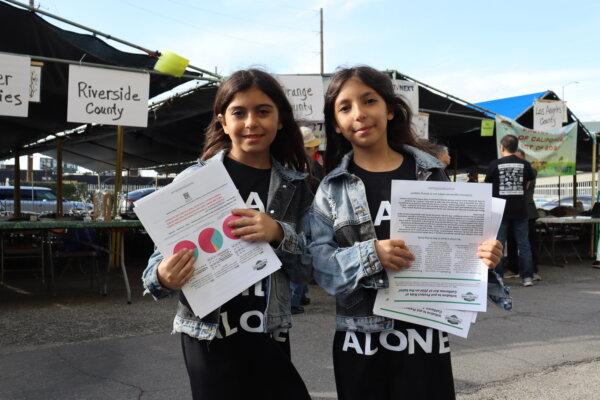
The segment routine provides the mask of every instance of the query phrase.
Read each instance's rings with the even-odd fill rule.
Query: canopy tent
[[[176,163],[186,163],[198,158],[204,138],[204,130],[208,125],[212,116],[212,105],[216,92],[216,85],[208,84],[195,89],[184,96],[175,96],[149,112],[148,128],[125,128],[123,155],[123,169],[147,168]],[[63,142],[63,160],[99,172],[114,170],[116,163],[116,153],[115,128],[108,126],[90,126],[65,136]],[[54,157],[55,140],[28,147],[27,152],[41,152]],[[178,167],[173,165],[169,171],[177,171]]]
[[[0,0],[0,52],[66,60],[87,62],[114,66],[127,67],[143,70],[151,70],[156,62],[156,54],[140,54],[125,52],[116,49],[94,35],[76,33],[56,27],[32,12],[12,6]],[[12,157],[12,151],[52,134],[73,128],[80,124],[66,123],[67,106],[68,66],[62,63],[46,62],[42,68],[41,91],[41,103],[29,103],[29,114],[28,118],[0,117],[0,159]],[[151,74],[150,79],[150,97],[165,92],[190,79]]]
[[[484,107],[473,104],[425,84],[393,70],[390,75],[400,79],[412,81],[419,84],[419,111],[429,114],[429,136],[431,140],[445,144],[449,149],[452,160],[452,168],[463,170],[474,165],[483,166],[496,158],[495,149],[495,137],[482,137],[480,133],[482,119],[488,119],[492,113]]]
[[[536,100],[561,100],[553,91],[548,91],[529,94],[481,102],[477,103],[478,106],[483,107],[500,115],[513,119],[523,126],[532,129],[533,127],[533,106]],[[567,108],[568,123],[577,122],[578,127],[577,134],[577,170],[588,171],[592,170],[592,135],[589,131],[570,109]],[[496,140],[494,136],[494,151],[496,151]],[[495,154],[494,158],[498,157]]]

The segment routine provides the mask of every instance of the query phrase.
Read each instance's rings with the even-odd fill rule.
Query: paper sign
[[[87,67],[75,65],[69,65],[69,74],[67,121],[70,122],[143,127],[147,127],[147,110],[149,90],[149,74]]]
[[[40,101],[41,84],[41,80],[42,66],[31,66],[31,76],[29,88],[29,101],[39,103]]]
[[[414,116],[413,122],[415,129],[415,133],[419,138],[428,140],[429,136],[429,114],[425,113],[419,113]]]
[[[546,132],[552,130],[560,129],[561,128],[566,117],[566,108],[563,101],[547,100],[538,100],[534,103],[533,110],[534,114],[533,125],[534,130]]]
[[[304,76],[300,75],[279,75],[277,78],[283,87],[285,93],[293,109],[295,120],[312,121],[324,121],[324,116],[323,111],[324,103],[323,78],[319,75]]]
[[[408,104],[412,112],[413,116],[419,115],[419,101],[418,84],[408,81],[402,80],[392,79],[392,82],[395,94],[401,96]]]
[[[481,136],[484,137],[491,137],[493,136],[495,121],[490,119],[482,119],[481,124]]]
[[[29,86],[31,77],[30,67],[31,59],[27,57],[0,54],[0,115],[23,117],[28,117]]]

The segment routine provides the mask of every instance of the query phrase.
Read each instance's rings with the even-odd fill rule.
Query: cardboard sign
[[[112,125],[146,127],[147,122],[149,87],[149,74],[87,67],[75,65],[69,65],[69,72],[67,122],[94,123]]]
[[[418,84],[409,81],[394,79],[392,79],[392,83],[394,88],[394,92],[405,100],[411,109],[412,113],[415,118],[419,113],[419,101]]]
[[[29,87],[31,76],[30,68],[31,60],[27,57],[0,54],[0,115],[22,117],[28,117],[29,93]]]
[[[563,126],[563,123],[566,119],[566,109],[564,101],[546,100],[537,100],[534,104],[533,111],[534,115],[533,122],[533,129],[539,131],[547,131],[559,129]]]
[[[283,87],[285,93],[293,109],[295,120],[312,121],[324,121],[324,116],[323,112],[324,104],[324,97],[323,80],[320,75],[279,75],[277,78]]]

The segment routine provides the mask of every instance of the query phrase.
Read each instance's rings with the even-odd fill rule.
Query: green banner
[[[491,119],[482,119],[481,124],[481,136],[484,137],[492,137],[493,135],[495,121]]]
[[[513,120],[500,116],[496,116],[496,136],[498,147],[498,154],[500,151],[500,141],[506,134],[511,134],[519,138],[519,147],[526,153],[526,158],[538,172],[538,177],[549,176],[574,175],[576,171],[577,122],[572,123],[561,128],[545,132],[533,130],[522,126]]]

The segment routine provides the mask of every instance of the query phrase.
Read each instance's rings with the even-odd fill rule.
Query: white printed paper
[[[392,79],[392,82],[395,94],[401,96],[407,103],[412,112],[414,118],[419,115],[419,87],[417,83],[409,81],[404,80]]]
[[[194,313],[201,318],[254,284],[279,269],[281,263],[268,243],[246,242],[234,236],[226,224],[236,217],[230,213],[233,208],[247,208],[222,163],[218,161],[212,161],[205,166],[177,180],[156,192],[135,202],[135,213],[164,257],[169,256],[183,249],[192,249],[196,255],[195,272],[192,278],[182,289]]]
[[[487,303],[487,267],[476,255],[478,246],[490,229],[491,223],[491,184],[479,184],[444,182],[414,181],[392,181],[390,238],[404,240],[415,258],[410,268],[389,273],[390,294],[398,305],[407,306],[427,306],[473,311],[485,311]]]

